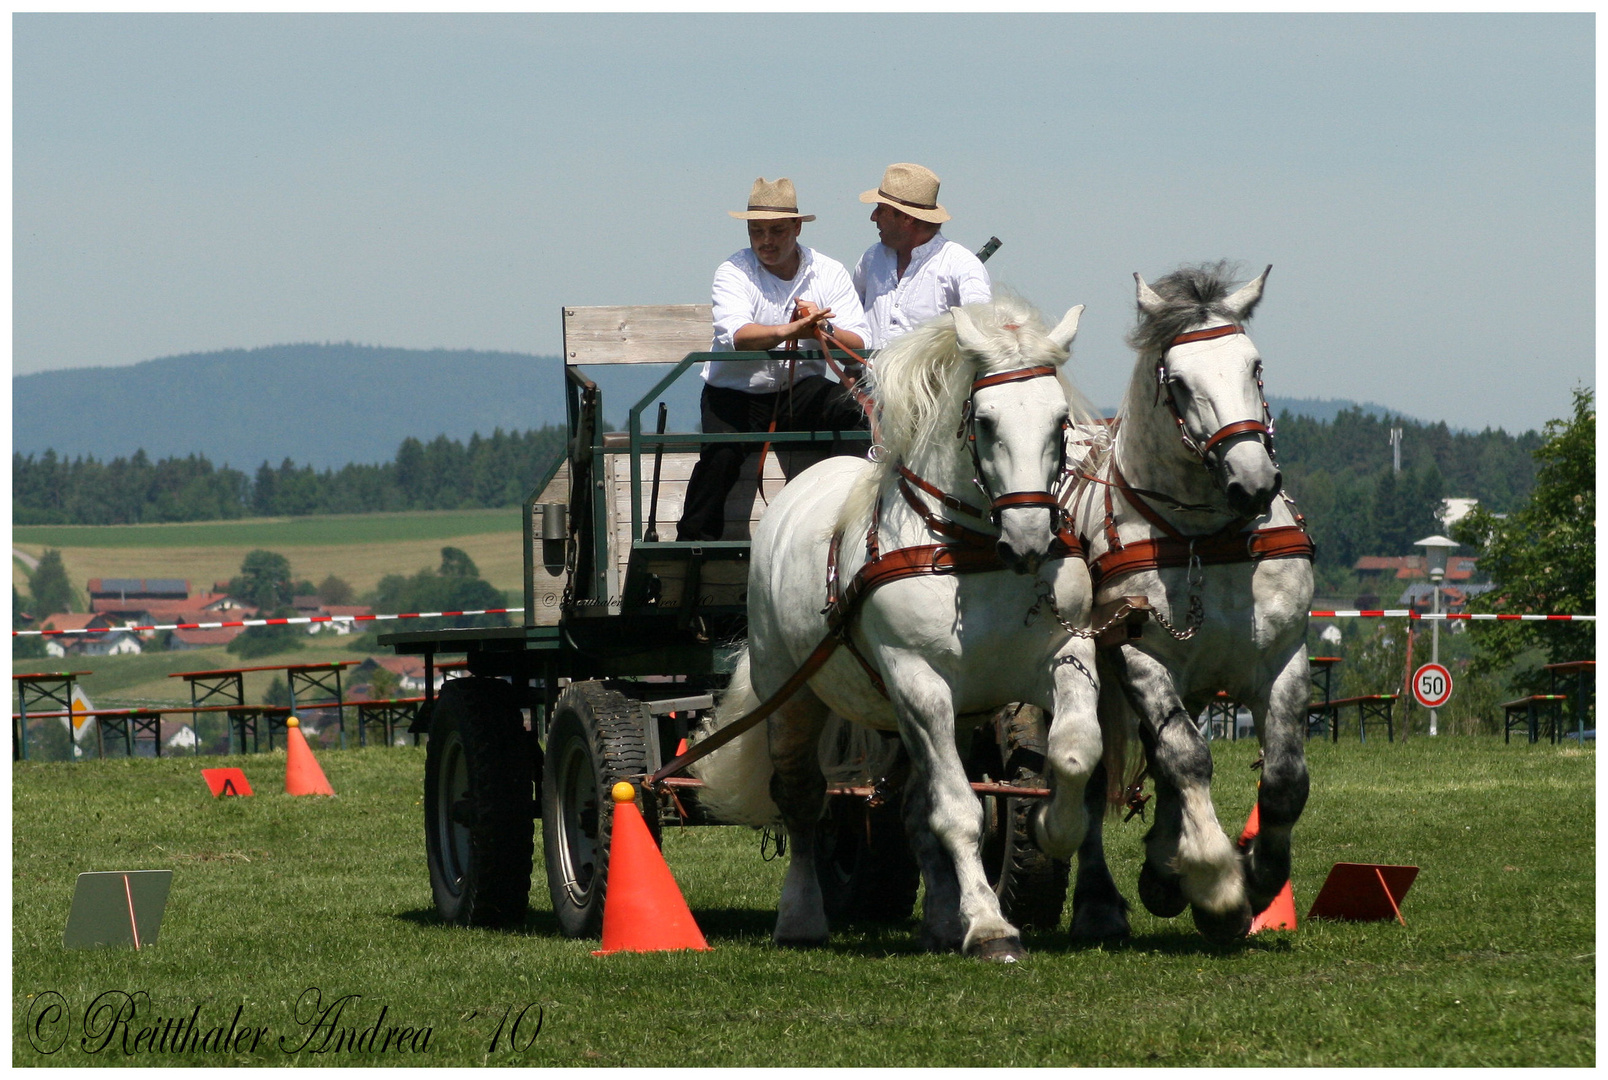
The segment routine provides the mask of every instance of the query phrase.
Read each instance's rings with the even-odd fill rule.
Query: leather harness
[[[1141,570],[1191,566],[1220,565],[1288,557],[1315,559],[1315,545],[1306,532],[1304,518],[1295,511],[1296,524],[1243,531],[1248,519],[1236,519],[1214,533],[1192,536],[1181,533],[1147,502],[1145,494],[1155,497],[1160,494],[1133,487],[1124,476],[1112,451],[1109,480],[1086,475],[1082,478],[1104,484],[1106,552],[1090,561],[1090,576],[1096,589],[1106,579]],[[1264,420],[1233,421],[1199,444],[1188,435],[1166,376],[1166,353],[1178,345],[1243,333],[1242,327],[1231,324],[1177,335],[1157,360],[1158,397],[1165,386],[1167,404],[1178,426],[1183,443],[1206,463],[1208,453],[1228,439],[1247,432],[1255,432],[1272,453],[1273,431],[1268,405],[1263,401]],[[1112,493],[1115,489],[1161,535],[1123,544],[1118,533]],[[1256,374],[1259,391],[1263,388],[1259,361]]]

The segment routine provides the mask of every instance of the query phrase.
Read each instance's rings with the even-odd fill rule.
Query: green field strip
[[[510,533],[516,542],[520,526],[519,507],[477,510],[314,516],[285,519],[245,519],[237,521],[117,526],[18,526],[13,528],[13,544],[59,548],[258,547],[268,548],[451,539],[465,536]]]

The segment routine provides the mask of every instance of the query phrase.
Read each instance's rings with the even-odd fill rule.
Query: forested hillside
[[[65,460],[49,450],[41,456],[13,454],[13,524],[113,524],[516,505],[564,444],[563,428],[551,426],[533,430],[471,437],[467,444],[441,436],[427,443],[406,438],[389,463],[320,470],[285,459],[275,468],[264,462],[252,475],[216,466],[200,455],[151,461],[144,451],[106,463],[87,457]],[[1498,514],[1520,506],[1533,488],[1540,435],[1532,431],[1516,437],[1501,431],[1453,432],[1444,425],[1387,419],[1353,408],[1339,413],[1332,423],[1283,412],[1277,420],[1277,448],[1288,491],[1306,517],[1319,546],[1319,570],[1342,572],[1364,554],[1408,554],[1413,541],[1444,529],[1435,516],[1443,497],[1471,497]],[[1402,473],[1393,472],[1388,432],[1393,425],[1403,427]]]
[[[1331,424],[1281,412],[1276,424],[1276,446],[1287,492],[1297,501],[1319,546],[1319,570],[1347,569],[1363,554],[1414,554],[1413,541],[1445,530],[1436,515],[1443,498],[1473,497],[1494,513],[1505,513],[1522,505],[1534,486],[1537,464],[1532,454],[1543,440],[1534,430],[1514,437],[1503,431],[1453,432],[1444,423],[1430,424],[1380,417],[1354,409],[1341,412]],[[1402,427],[1402,472],[1394,473],[1389,433],[1391,427]]]
[[[228,519],[249,516],[275,516],[508,506],[518,504],[566,442],[563,427],[550,426],[523,432],[472,435],[467,444],[440,436],[425,444],[411,437],[402,442],[392,462],[375,465],[352,464],[322,471],[286,459],[276,468],[264,462],[253,475],[214,465],[202,455],[153,461],[143,451],[105,463],[87,457],[64,460],[50,450],[37,457],[13,453],[13,524],[118,524]]]

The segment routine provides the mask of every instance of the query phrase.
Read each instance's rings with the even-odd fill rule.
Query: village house
[[[49,616],[42,625],[41,630],[84,631],[88,632],[44,636],[44,645],[46,654],[57,657],[76,655],[120,655],[141,653],[142,647],[137,635],[113,626],[104,616],[97,613],[60,613]]]
[[[351,670],[349,677],[353,687],[370,685],[376,671],[382,669],[397,677],[398,694],[409,696],[421,695],[424,690],[425,665],[422,657],[408,655],[404,656],[372,656]],[[464,669],[451,669],[444,671],[438,666],[434,673],[434,686],[437,691],[447,679],[467,674]]]

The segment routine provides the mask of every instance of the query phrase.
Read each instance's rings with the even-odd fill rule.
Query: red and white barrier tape
[[[524,613],[522,608],[344,616],[323,616],[289,617],[196,623],[127,626],[100,628],[78,628],[58,630],[13,630],[13,636],[55,636],[73,634],[102,634],[117,630],[140,632],[144,631],[213,629],[260,626],[295,625],[338,622],[360,622],[407,619]]]
[[[12,630],[13,636],[56,636],[76,634],[103,634],[115,630],[138,632],[168,630],[187,630],[345,622],[358,622],[523,613],[523,608],[345,616],[318,616],[253,619],[213,622],[51,630]],[[1315,618],[1406,618],[1420,620],[1501,621],[1595,621],[1596,615],[1559,614],[1423,613],[1408,609],[1378,609],[1374,610],[1312,610],[1309,615]]]
[[[1312,618],[1362,617],[1407,618],[1417,620],[1498,621],[1595,621],[1596,615],[1558,614],[1454,613],[1424,613],[1409,609],[1380,609],[1376,610],[1314,610],[1308,613]]]

